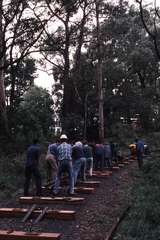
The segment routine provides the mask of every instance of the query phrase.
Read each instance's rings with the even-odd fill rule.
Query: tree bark
[[[4,64],[4,59],[3,42],[3,33],[2,16],[2,12],[3,2],[4,1],[0,0],[0,128],[2,132],[2,128],[7,134],[8,132],[8,125],[6,109],[5,94],[4,77],[4,72],[3,68]]]
[[[104,103],[103,94],[102,74],[102,53],[101,46],[100,29],[100,23],[99,19],[100,9],[99,10],[100,4],[100,0],[95,0],[96,11],[96,15],[97,33],[97,53],[98,57],[97,70],[97,78],[98,92],[98,96],[99,114],[99,137],[100,141],[103,141],[104,139],[104,114],[103,107]]]

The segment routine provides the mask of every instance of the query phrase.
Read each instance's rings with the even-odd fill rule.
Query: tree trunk
[[[6,109],[5,94],[4,77],[4,72],[3,68],[4,64],[4,57],[3,44],[2,40],[3,38],[3,34],[2,17],[2,9],[3,3],[2,5],[2,0],[0,0],[0,129],[8,133],[8,127],[7,116]]]
[[[104,116],[103,107],[104,103],[103,94],[102,77],[102,53],[101,46],[100,29],[99,13],[100,9],[99,11],[100,0],[96,0],[95,2],[96,8],[96,15],[97,33],[97,53],[98,57],[97,72],[97,78],[98,92],[98,96],[99,114],[99,137],[100,141],[103,141],[104,139]]]
[[[72,104],[72,96],[73,92],[71,79],[70,76],[70,65],[69,52],[70,40],[69,23],[70,14],[68,12],[66,17],[65,24],[65,42],[64,59],[64,74],[63,83],[64,87],[63,92],[63,98],[62,115],[63,122],[62,124],[62,128],[65,129],[65,121],[67,117],[70,112]]]

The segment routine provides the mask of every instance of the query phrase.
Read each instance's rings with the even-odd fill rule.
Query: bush
[[[139,179],[134,188],[133,195],[133,201],[131,210],[126,218],[121,225],[117,234],[114,239],[119,240],[124,239],[131,240],[135,239],[142,240],[154,240],[159,239],[160,227],[159,228],[160,216],[160,207],[159,202],[160,196],[160,192],[159,188],[160,184],[160,161],[157,156],[153,161],[148,162],[144,167],[142,173],[139,174]]]

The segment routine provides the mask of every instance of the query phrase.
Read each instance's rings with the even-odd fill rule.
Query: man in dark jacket
[[[76,184],[78,175],[80,172],[81,174],[82,181],[86,181],[86,158],[84,156],[83,144],[80,142],[76,142],[72,149],[73,166],[74,180],[74,184]]]
[[[34,139],[33,143],[27,150],[27,155],[25,169],[25,178],[24,191],[24,195],[27,196],[29,195],[29,191],[30,183],[32,176],[34,176],[36,184],[36,195],[39,196],[41,195],[41,176],[38,167],[39,164],[40,148],[38,145],[38,140],[36,139]]]
[[[141,169],[143,165],[143,161],[144,147],[144,142],[142,140],[138,139],[135,140],[136,144],[136,154],[139,168]]]

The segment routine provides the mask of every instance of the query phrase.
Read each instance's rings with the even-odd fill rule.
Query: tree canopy
[[[15,1],[9,0],[6,2],[1,0],[0,11],[0,43],[1,47],[0,58],[0,86],[1,126],[5,123],[9,128],[9,134],[13,134],[11,129],[16,128],[14,122],[19,121],[16,115],[20,116],[21,112],[31,110],[37,100],[32,96],[45,95],[41,90],[33,88],[36,75],[37,63],[44,69],[49,65],[52,70],[54,82],[52,92],[53,106],[52,104],[53,114],[52,119],[44,126],[46,115],[45,108],[40,108],[41,102],[35,109],[40,115],[28,117],[24,125],[24,135],[34,125],[33,120],[37,121],[35,131],[41,127],[42,135],[48,134],[48,127],[60,123],[64,131],[73,136],[77,134],[82,137],[97,138],[97,133],[94,129],[104,125],[105,137],[111,135],[114,124],[131,124],[137,120],[137,129],[148,131],[154,128],[159,129],[159,96],[160,92],[159,77],[159,51],[160,47],[159,34],[159,6],[146,6],[142,0],[137,0],[135,4],[130,5],[128,1],[122,0],[117,1],[81,0],[71,1],[45,0]],[[35,61],[32,52],[39,52],[39,62]],[[48,95],[49,103],[48,114],[51,106],[51,96]],[[15,120],[7,122],[10,116]],[[104,113],[104,124],[101,118]]]

